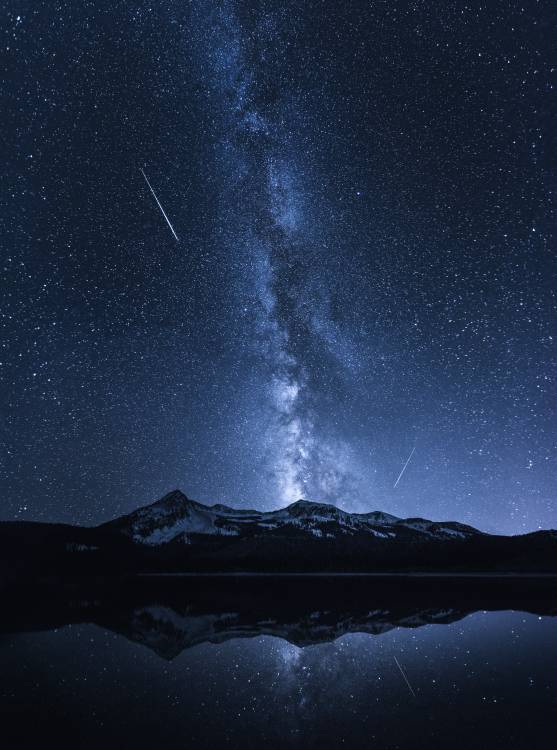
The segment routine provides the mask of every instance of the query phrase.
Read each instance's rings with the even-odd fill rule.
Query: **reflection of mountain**
[[[424,578],[324,577],[315,578],[228,578],[224,577],[136,579],[125,584],[50,589],[46,588],[17,588],[4,593],[4,613],[0,627],[3,632],[49,629],[71,623],[94,623],[146,646],[165,659],[173,659],[185,649],[203,643],[221,643],[230,639],[266,635],[281,638],[299,646],[304,646],[331,641],[350,633],[380,634],[397,627],[413,628],[431,624],[449,624],[477,610],[522,610],[544,615],[557,615],[557,582],[552,579]]]
[[[429,624],[446,624],[462,618],[466,613],[449,610],[427,610],[413,612],[399,619],[387,610],[378,610],[356,617],[348,613],[341,620],[330,611],[315,611],[307,614],[299,620],[288,622],[269,618],[250,621],[237,612],[197,615],[187,612],[180,613],[171,608],[155,605],[135,609],[129,629],[121,632],[125,636],[150,648],[163,658],[172,659],[185,649],[200,643],[221,643],[234,638],[250,638],[264,635],[280,638],[300,647],[333,641],[349,633],[366,633],[372,635],[379,635],[396,627],[418,627]]]
[[[550,530],[512,537],[490,535],[454,521],[436,522],[421,518],[400,518],[381,512],[349,513],[332,505],[299,501],[277,511],[240,510],[221,505],[207,506],[188,499],[176,490],[154,503],[95,528],[87,528],[56,524],[26,523],[0,523],[0,576],[29,577],[49,574],[58,578],[144,572],[299,572],[472,571],[557,572],[557,532]]]

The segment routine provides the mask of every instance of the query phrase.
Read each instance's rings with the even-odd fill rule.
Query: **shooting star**
[[[179,241],[179,239],[172,225],[159,200],[148,179],[143,169],[140,168],[141,174],[142,172],[144,178],[164,217],[168,225],[176,240]]]
[[[399,475],[395,483],[393,488],[396,488],[408,465],[415,451],[415,447],[414,447],[411,452]]]
[[[410,691],[414,698],[416,698],[416,695],[403,669],[399,663],[396,657],[397,656],[393,656],[394,659],[396,664],[402,675]]]

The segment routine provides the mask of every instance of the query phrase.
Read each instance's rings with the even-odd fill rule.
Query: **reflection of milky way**
[[[348,501],[351,476],[347,444],[330,436],[324,438],[310,405],[312,393],[308,377],[305,350],[310,339],[321,345],[335,325],[328,317],[329,294],[319,279],[320,267],[313,267],[315,226],[305,207],[304,195],[310,176],[297,162],[293,135],[288,129],[286,107],[300,110],[283,92],[258,76],[267,53],[266,44],[277,30],[272,16],[264,16],[257,31],[257,50],[252,49],[254,42],[245,40],[233,12],[229,8],[211,17],[216,30],[207,56],[213,71],[213,85],[221,105],[226,107],[227,132],[220,136],[220,147],[226,167],[221,192],[224,207],[229,202],[239,208],[227,212],[232,235],[229,242],[241,247],[252,276],[254,297],[257,303],[254,337],[258,352],[267,366],[268,396],[274,412],[266,434],[269,467],[278,485],[278,504],[308,497],[338,501],[342,495]],[[315,285],[321,286],[319,297],[315,293]],[[342,335],[335,331],[337,341]]]

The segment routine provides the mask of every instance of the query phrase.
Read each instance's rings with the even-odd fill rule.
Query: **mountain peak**
[[[331,509],[340,510],[337,506],[331,503],[313,501],[302,498],[296,501],[295,501],[284,508],[285,510],[290,509],[296,509],[296,508],[309,510],[314,509]]]
[[[152,505],[161,505],[169,503],[176,503],[188,501],[187,497],[180,489],[176,489],[171,491],[166,494]]]
[[[276,513],[301,518],[309,518],[326,520],[338,519],[348,517],[349,514],[345,511],[330,503],[319,502],[315,502],[303,499],[301,499],[276,512]]]
[[[297,507],[309,507],[325,505],[332,505],[325,503],[319,503],[303,498],[301,498],[289,504],[286,508]]]

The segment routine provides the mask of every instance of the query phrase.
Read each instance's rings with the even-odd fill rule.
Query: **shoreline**
[[[162,573],[158,572],[148,573],[138,573],[133,577],[188,577],[243,577],[338,577],[403,578],[524,578],[557,578],[557,573],[528,573],[510,572],[506,573],[476,572],[364,572],[191,572],[174,572]]]

